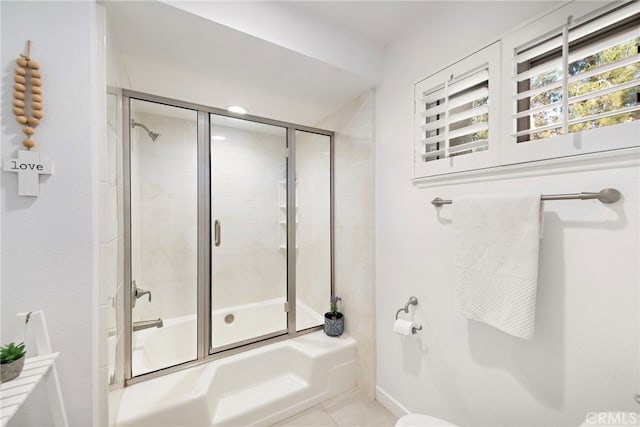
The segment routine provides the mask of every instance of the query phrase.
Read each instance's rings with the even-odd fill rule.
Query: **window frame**
[[[414,186],[423,187],[458,182],[468,182],[473,177],[504,174],[511,177],[518,169],[526,170],[560,164],[567,168],[573,161],[577,165],[584,161],[592,165],[597,158],[607,159],[617,153],[631,153],[636,156],[640,151],[640,120],[556,136],[549,138],[517,143],[516,132],[516,121],[513,117],[516,107],[517,82],[513,78],[517,70],[513,59],[516,48],[549,34],[566,24],[569,16],[577,17],[576,22],[580,22],[586,17],[594,18],[598,13],[621,2],[598,3],[584,2],[573,2],[554,9],[545,15],[516,28],[488,46],[499,46],[498,65],[490,71],[490,77],[499,79],[499,88],[490,86],[490,102],[492,106],[489,125],[489,151],[425,162],[420,162],[421,144],[418,117],[414,114]],[[414,113],[417,109],[416,97],[417,85],[441,73],[445,75],[460,64],[471,63],[481,64],[482,60],[473,58],[483,49],[426,78],[414,83]],[[487,154],[487,159],[481,159],[480,154]]]
[[[500,111],[499,107],[500,93],[500,42],[498,41],[485,47],[447,67],[423,79],[414,83],[414,121],[413,125],[414,133],[414,174],[415,178],[479,169],[498,165],[499,159],[499,125]],[[489,129],[488,146],[487,150],[463,155],[447,157],[426,162],[422,160],[423,143],[421,141],[424,131],[419,127],[423,124],[419,114],[421,110],[419,101],[422,97],[422,93],[451,80],[451,76],[459,76],[480,68],[487,63],[489,71],[489,116],[488,123]],[[450,125],[445,119],[445,127]]]
[[[640,121],[620,124],[561,135],[548,138],[518,143],[516,136],[516,121],[513,116],[517,106],[513,96],[517,94],[517,82],[513,79],[517,70],[513,58],[517,48],[543,35],[551,33],[566,24],[569,16],[576,16],[581,19],[602,9],[601,4],[594,5],[587,2],[576,2],[565,6],[502,38],[502,65],[503,81],[501,103],[502,108],[501,125],[500,158],[503,165],[536,161],[640,146]]]

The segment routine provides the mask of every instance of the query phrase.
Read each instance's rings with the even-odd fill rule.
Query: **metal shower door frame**
[[[134,99],[197,111],[198,192],[197,319],[197,359],[137,376],[132,376],[132,305],[130,289],[132,281],[131,248],[131,155],[130,126],[123,126],[123,142],[124,238],[124,275],[123,310],[124,328],[123,334],[125,358],[124,369],[124,381],[126,385],[148,380],[279,341],[314,332],[322,329],[322,325],[298,331],[296,325],[296,241],[295,218],[296,214],[295,175],[295,132],[299,131],[328,136],[330,145],[330,293],[335,294],[334,243],[334,132],[327,130],[251,115],[234,113],[222,109],[125,89],[115,89],[109,88],[109,92],[118,96],[122,102],[122,123],[130,123],[130,101]],[[287,144],[287,296],[288,305],[287,329],[285,334],[275,333],[238,343],[223,351],[211,352],[211,247],[212,243],[211,226],[211,165],[210,114],[218,115],[286,128]]]

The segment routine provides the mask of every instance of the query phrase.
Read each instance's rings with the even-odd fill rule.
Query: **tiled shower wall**
[[[212,281],[212,309],[216,309],[284,297],[286,293],[286,228],[282,221],[286,219],[285,164],[285,133],[269,133],[216,125],[214,133],[222,135],[227,139],[212,141],[212,217],[221,221],[223,245],[213,248]],[[196,313],[196,253],[197,188],[196,129],[195,122],[150,114],[136,113],[135,119],[161,134],[159,141],[153,144],[144,131],[137,128],[132,131],[132,198],[140,209],[132,209],[132,271],[138,287],[152,291],[153,299],[150,304],[144,297],[137,301],[133,320],[160,318],[166,319]],[[318,265],[330,265],[322,245],[328,248],[329,230],[318,225],[328,223],[328,145],[299,135],[298,169],[299,227],[299,298],[318,312],[325,312],[328,306],[329,284],[327,275],[318,273]]]
[[[370,397],[375,397],[374,295],[373,182],[374,140],[374,99],[373,90],[363,94],[318,124],[318,127],[335,130],[335,269],[336,293],[343,298],[342,309],[345,315],[345,331],[356,339],[358,348],[358,380],[360,388]],[[389,327],[393,328],[393,319],[389,319]]]
[[[286,236],[284,224],[279,224],[287,210],[280,208],[286,204],[283,181],[286,175],[285,156],[285,130],[274,129],[272,133],[261,132],[255,129],[246,129],[224,126],[217,126],[214,119],[213,134],[227,139],[212,141],[212,218],[220,220],[222,241],[220,247],[212,247],[212,309],[248,304],[286,296]]]
[[[137,300],[132,316],[134,322],[159,318],[167,319],[196,313],[197,281],[197,128],[195,120],[181,119],[153,114],[134,112],[133,118],[162,136],[154,143],[141,127],[132,128],[131,168],[132,172],[132,276],[139,288],[151,291],[152,295],[151,301],[145,296]]]
[[[100,375],[107,377],[110,383],[122,385],[123,379],[124,350],[123,345],[123,317],[120,309],[123,305],[124,275],[123,184],[121,126],[119,119],[121,112],[117,97],[112,94],[107,94],[107,117],[106,138],[100,138],[98,148],[99,225],[99,254],[100,324],[100,337],[99,342],[102,347],[98,352],[106,356],[105,365],[101,367]]]
[[[113,228],[116,221],[116,254],[112,245],[100,233],[99,248],[99,274],[100,304],[105,303],[106,315],[100,312],[98,347],[100,352],[107,355],[107,378],[104,379],[112,385],[101,387],[102,392],[108,393],[108,399],[99,398],[103,405],[108,402],[107,424],[113,427],[120,405],[124,383],[124,289],[124,203],[123,155],[122,126],[122,107],[120,97],[113,94],[107,94],[105,138],[98,138],[98,158],[99,213],[98,218],[100,230],[108,223],[113,224],[108,228]],[[120,54],[111,38],[111,29],[107,22],[105,26],[106,44],[106,71],[107,85],[114,88],[122,87],[129,77],[121,66]]]
[[[297,301],[305,304],[318,314],[318,322],[323,323],[322,313],[329,311],[329,303],[331,276],[330,229],[330,140],[328,136],[303,132],[296,132],[296,194],[297,212],[296,239],[298,244],[296,263],[296,291]]]
[[[216,126],[214,121],[214,133],[227,138],[222,141],[213,141],[212,158],[213,218],[221,220],[222,234],[222,246],[213,248],[212,309],[252,303],[286,296],[287,239],[286,226],[286,190],[285,133],[281,128],[270,133]],[[296,179],[297,299],[321,315],[328,307],[330,289],[329,226],[329,137],[298,132],[296,138],[297,175]]]

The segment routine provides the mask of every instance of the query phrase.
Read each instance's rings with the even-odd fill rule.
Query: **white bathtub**
[[[196,348],[197,334],[196,314],[164,320],[163,328],[153,328],[135,332],[133,338],[132,370],[135,376],[196,359]],[[279,298],[257,303],[249,304],[213,310],[211,327],[213,349],[285,329],[287,317],[284,311],[284,299]],[[297,325],[300,330],[323,324],[323,315],[317,313],[299,300],[297,306]],[[233,315],[233,322],[227,323],[224,319],[229,315]]]
[[[116,424],[121,427],[130,426],[229,426],[268,425],[279,421],[350,389],[356,385],[356,342],[346,335],[338,338],[327,337],[321,330],[310,334],[272,344],[130,386],[124,389]]]
[[[213,348],[223,347],[233,343],[246,340],[282,330],[287,328],[287,315],[284,309],[285,298],[277,298],[258,303],[248,304],[212,310],[211,330]],[[298,299],[297,304],[297,325],[299,330],[323,324],[324,320],[323,315],[315,312]],[[229,315],[233,316],[233,321],[229,324],[225,320]]]
[[[197,355],[197,333],[196,314],[164,320],[163,328],[153,328],[135,332],[133,334],[132,371],[135,376],[196,359]]]

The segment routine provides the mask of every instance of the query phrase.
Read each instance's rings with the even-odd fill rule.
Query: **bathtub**
[[[197,359],[197,333],[196,314],[163,320],[164,326],[160,328],[147,329],[133,333],[132,352],[132,371],[134,376],[155,371],[170,366]]]
[[[226,346],[233,343],[246,340],[282,330],[287,328],[287,315],[284,309],[285,298],[276,298],[258,303],[248,304],[212,310],[211,334],[214,348]],[[297,325],[299,330],[324,324],[324,316],[315,311],[298,299],[296,309]],[[228,322],[229,315],[233,317],[232,321]]]
[[[132,370],[135,376],[196,359],[197,326],[195,314],[163,320],[164,326],[135,332],[133,336]],[[211,328],[213,349],[218,348],[285,329],[287,324],[283,297],[260,302],[213,310]],[[324,323],[323,315],[316,313],[309,306],[298,300],[297,305],[297,325],[300,330],[319,325]]]
[[[356,386],[356,343],[351,337],[344,335],[338,338],[328,337],[321,330],[309,334],[254,349],[130,386],[124,389],[116,424],[121,427],[134,426],[230,426],[267,425],[275,423]]]

